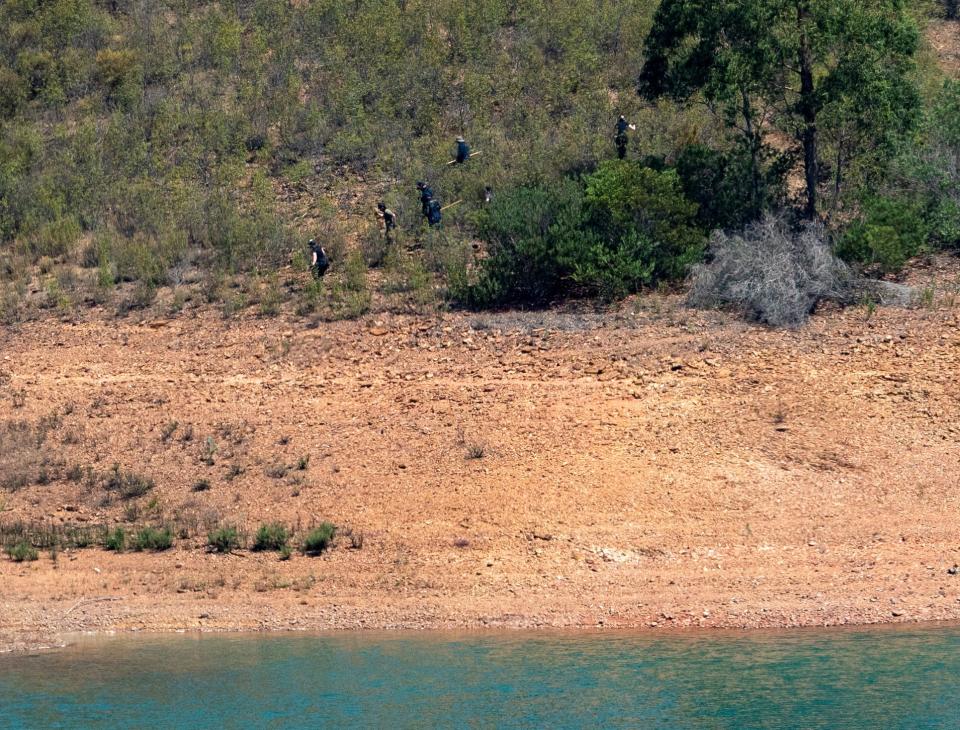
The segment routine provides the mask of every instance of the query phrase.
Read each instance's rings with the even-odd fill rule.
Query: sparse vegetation
[[[237,527],[225,526],[212,531],[208,536],[208,546],[213,552],[224,553],[232,552],[240,547],[240,539]]]
[[[179,421],[170,421],[161,428],[161,441],[166,442],[170,440],[179,427]]]
[[[52,452],[47,442],[49,433],[59,426],[59,418],[43,417],[35,424],[25,420],[11,420],[0,422],[0,489],[15,491],[33,484],[47,484],[62,473],[64,465]]]
[[[302,541],[302,551],[308,555],[318,555],[328,549],[332,542],[336,532],[336,527],[332,524],[328,522],[323,522],[318,527],[311,529]]]
[[[264,472],[266,476],[275,479],[281,479],[285,477],[290,470],[290,467],[282,463],[276,463],[267,467]]]
[[[486,448],[484,445],[477,443],[467,445],[466,459],[471,460],[478,460],[483,458],[486,454]]]
[[[201,479],[196,481],[191,488],[191,491],[196,492],[200,492],[207,491],[211,489],[211,482],[207,479]]]
[[[212,436],[208,436],[205,441],[201,457],[201,461],[208,466],[214,466],[215,462],[215,455],[219,449],[215,441]]]
[[[123,471],[119,464],[114,464],[112,468],[104,478],[104,488],[109,492],[117,492],[122,499],[132,499],[143,496],[155,487],[155,482],[148,477],[133,472]]]
[[[276,550],[281,551],[286,548],[290,537],[287,528],[283,525],[279,523],[271,523],[269,524],[261,525],[257,531],[254,539],[253,550],[258,551]]]
[[[139,551],[163,551],[171,548],[173,544],[173,535],[171,530],[167,527],[162,528],[144,527],[135,533],[132,545],[134,550]]]
[[[123,552],[126,548],[126,531],[121,527],[116,527],[115,529],[107,533],[104,546],[108,551]]]
[[[31,545],[25,541],[21,541],[4,549],[7,554],[14,562],[34,561],[38,559],[38,551]]]

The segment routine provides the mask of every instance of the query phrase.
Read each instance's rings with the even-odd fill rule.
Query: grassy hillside
[[[126,310],[151,304],[159,288],[169,287],[164,301],[176,310],[200,296],[233,311],[255,303],[268,315],[293,296],[301,313],[319,310],[331,316],[353,316],[372,306],[366,266],[384,263],[385,271],[372,278],[388,306],[428,306],[448,287],[461,288],[474,263],[474,243],[485,224],[478,210],[485,185],[506,193],[531,184],[553,189],[561,178],[594,171],[599,161],[613,156],[613,122],[620,111],[638,125],[630,157],[673,162],[690,144],[721,151],[732,145],[723,123],[705,104],[643,103],[634,90],[657,3],[653,0],[484,0],[472,3],[356,0],[226,0],[222,2],[123,0],[9,0],[0,6],[0,319],[8,322],[30,316],[34,305],[68,310],[87,301]],[[337,272],[325,286],[305,284],[302,255],[291,256],[312,235],[326,242]],[[464,201],[447,211],[442,231],[428,231],[420,218],[414,181],[428,179],[443,202]],[[385,252],[375,227],[371,205],[381,198],[399,214],[401,247]],[[456,134],[464,134],[481,154],[464,166],[447,166]],[[659,178],[645,183],[645,194],[692,193],[680,174],[679,183]],[[614,281],[613,294],[651,282],[632,267],[629,282]],[[588,293],[606,290],[602,277],[584,275]],[[686,202],[668,199],[661,207],[682,210]],[[697,220],[704,241],[712,222]],[[558,274],[564,282],[575,275],[561,267]],[[684,247],[682,262],[699,244]]]

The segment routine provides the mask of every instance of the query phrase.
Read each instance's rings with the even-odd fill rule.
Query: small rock
[[[960,566],[959,566],[955,564],[955,565],[950,568],[947,569],[947,573],[951,575],[957,575],[960,570]]]

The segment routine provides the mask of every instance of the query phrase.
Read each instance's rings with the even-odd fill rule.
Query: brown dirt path
[[[0,644],[79,630],[286,629],[507,626],[718,627],[789,626],[960,618],[960,577],[946,573],[960,558],[960,318],[952,300],[927,309],[825,312],[800,332],[773,332],[719,315],[684,311],[672,297],[650,297],[618,314],[447,315],[437,318],[391,317],[311,328],[279,321],[224,321],[208,313],[166,321],[37,322],[0,334],[0,422],[36,421],[54,412],[62,414],[43,450],[55,461],[51,483],[0,492],[0,524],[22,519],[89,524],[126,520],[193,522],[196,534],[168,552],[112,554],[93,547],[21,564],[0,558]],[[206,553],[203,524],[236,524],[251,532],[262,522],[279,519],[301,527],[326,519],[364,535],[362,550],[351,549],[345,536],[323,557]],[[103,490],[62,476],[74,464],[106,473],[114,463],[156,479],[156,489],[138,500],[107,499]],[[203,462],[208,435],[216,446],[212,467]],[[209,491],[190,491],[200,478],[211,482]],[[167,441],[161,433],[174,420],[180,425]]]

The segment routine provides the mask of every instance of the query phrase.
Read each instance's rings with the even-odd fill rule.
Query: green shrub
[[[287,528],[283,525],[279,523],[271,523],[260,526],[255,536],[253,548],[254,551],[279,550],[283,550],[287,545],[289,538],[289,534]]]
[[[317,527],[311,530],[303,540],[302,545],[302,550],[305,554],[314,555],[324,552],[331,544],[335,535],[336,527],[332,524],[328,522],[324,522]]]
[[[237,528],[233,527],[223,527],[212,531],[208,535],[208,546],[213,552],[226,553],[235,550],[239,547],[240,540]]]
[[[50,257],[55,258],[64,256],[69,253],[71,248],[81,234],[81,229],[75,217],[70,216],[43,224],[30,240],[30,249],[35,257]]]
[[[598,294],[609,299],[619,298],[649,284],[678,279],[703,255],[706,239],[694,220],[698,207],[684,196],[675,171],[660,172],[631,161],[608,161],[580,182],[568,179],[551,186],[537,186],[504,191],[478,218],[478,231],[489,247],[492,255],[483,262],[478,279],[454,295],[475,306],[515,302],[544,303],[555,297]]]
[[[837,255],[849,262],[854,262],[877,268],[882,273],[898,272],[908,260],[922,251],[930,232],[929,225],[915,206],[905,202],[888,198],[874,198],[865,204],[862,218],[851,225],[843,235],[836,249]]]
[[[597,171],[586,179],[586,200],[589,210],[589,227],[604,234],[607,249],[622,257],[626,254],[630,260],[626,263],[632,266],[637,256],[644,256],[651,275],[645,277],[640,270],[628,269],[623,276],[628,285],[631,277],[643,277],[643,283],[674,280],[684,277],[690,265],[702,259],[706,243],[705,236],[695,223],[697,205],[684,196],[678,175],[672,170],[660,172],[629,161],[610,161],[601,164]],[[605,262],[602,255],[594,264],[601,268]],[[638,248],[636,241],[643,241]]]
[[[104,545],[107,550],[118,552],[123,552],[126,547],[126,533],[124,529],[120,527],[116,527],[115,529],[107,533]]]
[[[491,255],[484,261],[477,280],[454,292],[454,296],[473,306],[482,307],[503,303],[518,302],[544,303],[562,290],[569,272],[557,250],[560,239],[577,233],[582,221],[583,193],[576,181],[565,180],[555,186],[535,186],[510,189],[498,194],[491,206],[478,215],[478,234],[487,243]]]
[[[38,559],[38,551],[26,541],[20,541],[11,546],[6,547],[5,551],[10,558],[15,562],[34,561]]]
[[[173,544],[173,536],[172,531],[168,528],[157,529],[150,527],[144,527],[135,534],[133,542],[133,548],[137,551],[162,551],[171,548]]]

